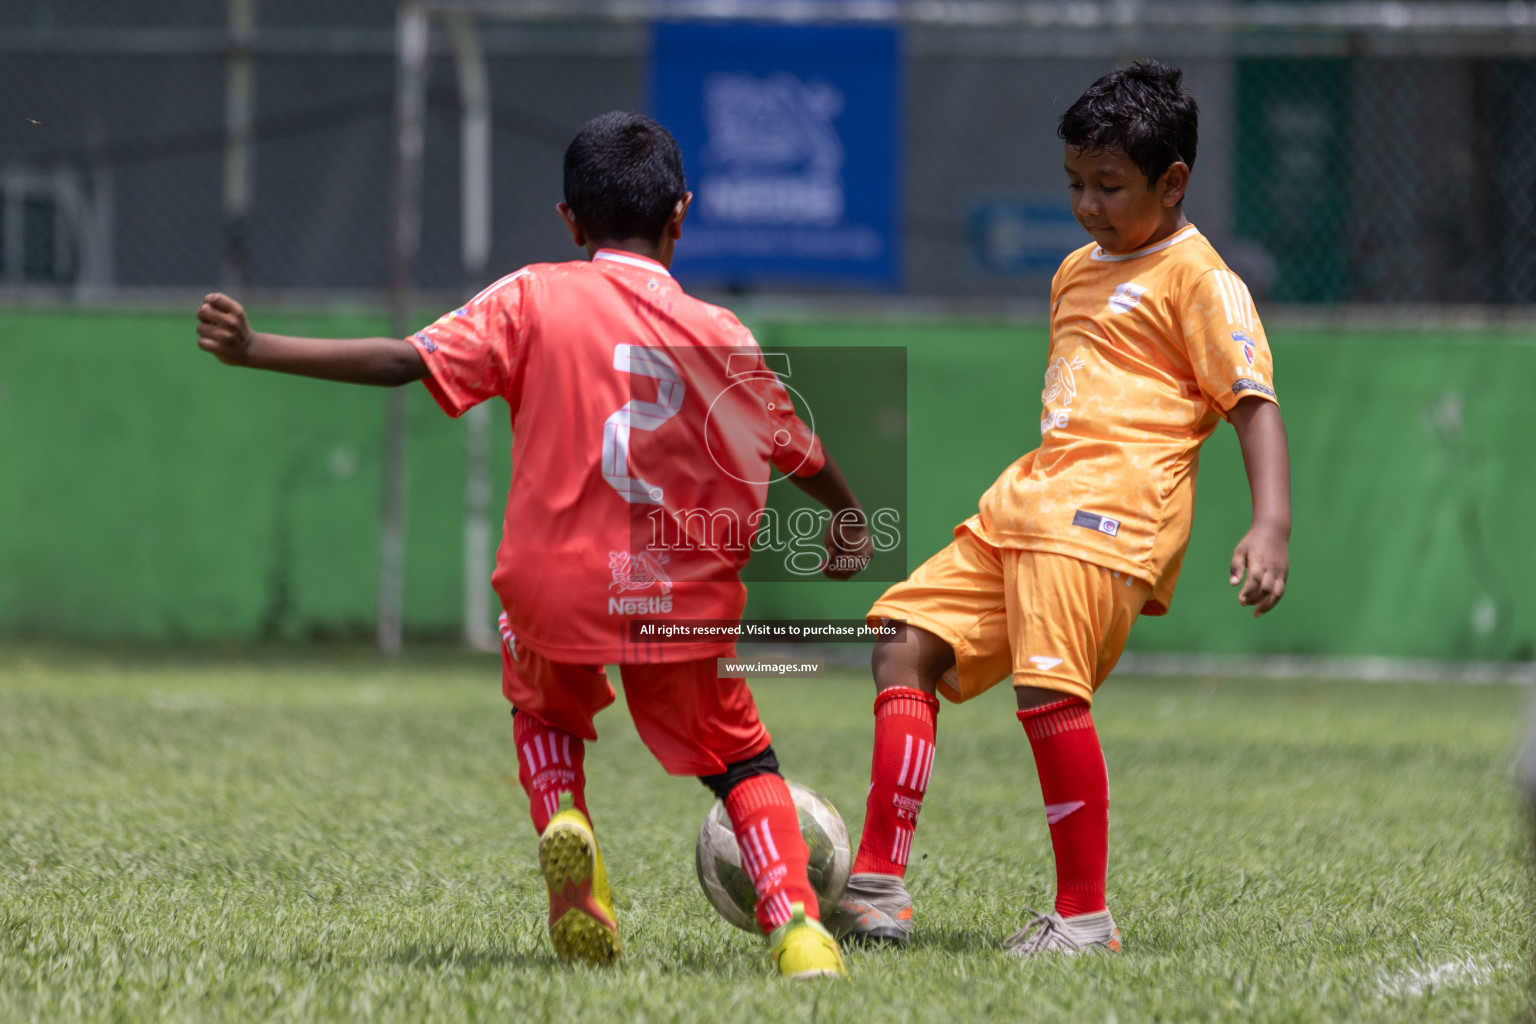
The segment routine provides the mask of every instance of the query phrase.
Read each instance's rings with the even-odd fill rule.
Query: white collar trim
[[[1100,246],[1095,246],[1090,255],[1091,260],[1106,262],[1119,262],[1131,260],[1156,253],[1194,236],[1200,233],[1195,225],[1190,225],[1159,243],[1142,249],[1122,254],[1105,253]]]
[[[601,250],[592,257],[594,261],[611,261],[652,271],[670,277],[669,271],[658,262],[636,255],[608,250]]]

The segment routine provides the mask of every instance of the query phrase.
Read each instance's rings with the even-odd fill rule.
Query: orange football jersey
[[[1129,254],[1107,254],[1091,243],[1065,258],[1052,283],[1049,357],[1042,396],[1041,445],[1010,466],[981,498],[978,514],[964,525],[995,546],[1065,554],[1146,580],[1153,589],[1145,614],[1166,613],[1190,535],[1199,447],[1239,400],[1253,396],[1273,402],[1272,357],[1248,290],[1193,225],[1156,244]]]

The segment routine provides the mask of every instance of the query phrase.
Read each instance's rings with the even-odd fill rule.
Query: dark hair
[[[565,151],[563,169],[564,200],[574,212],[578,224],[589,237],[601,242],[637,238],[659,241],[674,208],[687,191],[681,156],[674,138],[658,123],[644,115],[616,111],[597,116],[584,125]]]
[[[1095,152],[1113,148],[1119,149],[1142,171],[1151,187],[1178,160],[1193,168],[1198,144],[1198,106],[1192,96],[1181,87],[1183,71],[1157,61],[1136,61],[1097,80],[1060,118],[1057,135],[1073,148]]]

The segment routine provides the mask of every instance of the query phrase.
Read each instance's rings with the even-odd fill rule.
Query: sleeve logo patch
[[[1252,365],[1256,351],[1256,347],[1255,343],[1251,337],[1242,331],[1237,331],[1230,334],[1233,340],[1241,344],[1244,357],[1248,364]]]
[[[1246,391],[1252,391],[1266,396],[1272,399],[1276,397],[1275,392],[1269,387],[1256,380],[1245,378],[1239,378],[1232,386],[1232,391],[1234,395],[1240,394]]]
[[[467,307],[460,307],[443,315],[431,324],[412,336],[420,341],[428,354],[436,353],[438,347],[433,337],[434,331],[440,326],[450,323],[455,319],[467,315]]]
[[[1118,535],[1118,531],[1121,525],[1120,521],[1109,517],[1077,509],[1074,514],[1073,525],[1097,531],[1113,537]]]

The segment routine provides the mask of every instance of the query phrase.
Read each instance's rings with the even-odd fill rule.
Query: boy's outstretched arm
[[[395,387],[425,377],[428,371],[415,347],[408,340],[387,338],[329,339],[291,337],[252,331],[242,305],[224,294],[208,294],[198,311],[198,346],[225,363],[343,382]]]
[[[832,512],[824,536],[828,559],[822,573],[831,579],[842,580],[850,578],[865,567],[873,556],[873,548],[862,508],[830,453],[825,453],[825,465],[816,473],[806,477],[789,477],[800,490]]]
[[[1238,596],[1239,604],[1254,607],[1255,618],[1276,606],[1285,590],[1289,567],[1288,542],[1291,530],[1288,445],[1283,421],[1278,405],[1257,397],[1241,399],[1228,415],[1237,432],[1252,494],[1253,524],[1232,553],[1230,585],[1243,584]]]

